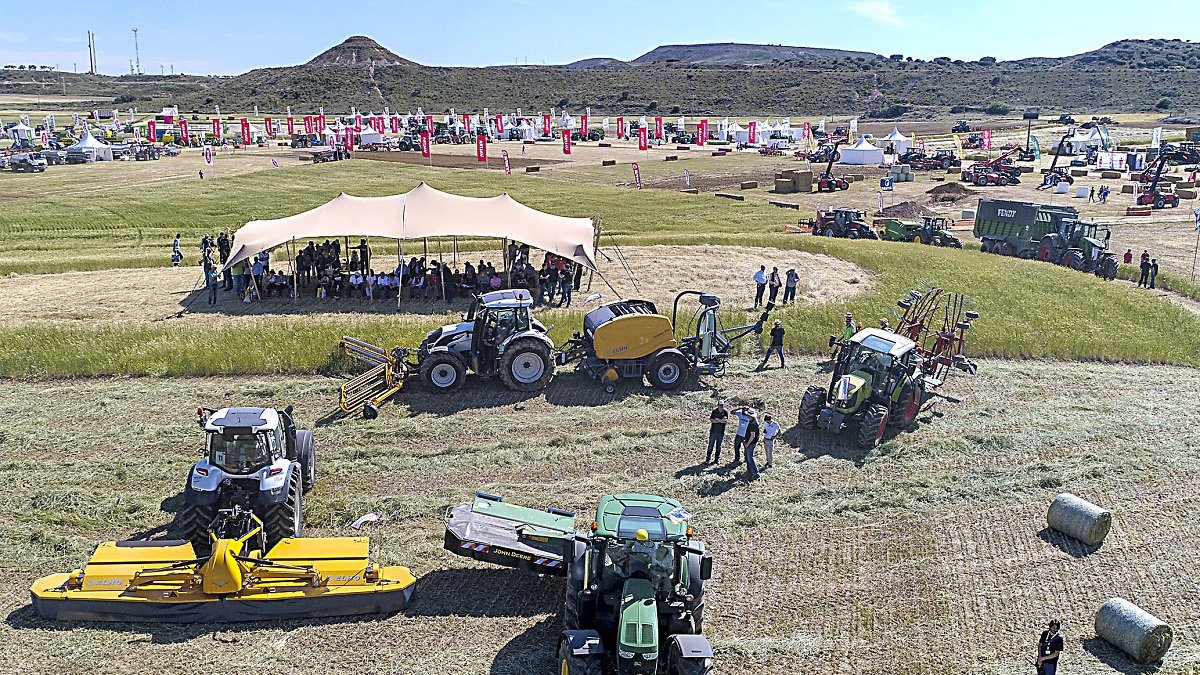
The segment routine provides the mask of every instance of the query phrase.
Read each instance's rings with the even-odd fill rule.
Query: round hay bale
[[[1118,648],[1136,661],[1143,664],[1156,663],[1162,659],[1170,648],[1174,633],[1170,626],[1123,598],[1113,598],[1102,604],[1095,617],[1095,631],[1097,635]]]
[[[1111,527],[1111,513],[1098,506],[1069,493],[1061,493],[1052,501],[1047,512],[1047,523],[1050,528],[1075,539],[1089,546],[1095,546],[1103,542]]]

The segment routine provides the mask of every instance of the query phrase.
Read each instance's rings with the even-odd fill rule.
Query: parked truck
[[[1117,276],[1117,257],[1106,248],[1112,232],[1091,222],[1080,220],[1078,211],[1071,207],[985,198],[979,201],[973,231],[974,236],[982,241],[979,249],[983,252],[1044,261],[1091,273],[1110,281]]]

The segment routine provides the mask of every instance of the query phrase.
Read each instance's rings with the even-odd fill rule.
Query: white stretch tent
[[[235,232],[235,247],[225,268],[287,242],[337,236],[360,236],[402,239],[454,236],[474,236],[512,239],[575,261],[594,270],[594,230],[591,218],[568,218],[545,213],[519,203],[506,193],[490,198],[465,197],[439,191],[422,182],[407,193],[382,197],[356,197],[342,193],[331,201],[305,212],[280,219],[250,222]]]
[[[113,154],[111,146],[100,141],[93,136],[85,124],[83,137],[76,143],[65,150],[69,153],[76,152],[80,152],[88,156],[89,161],[113,161]]]
[[[894,150],[895,154],[900,155],[912,148],[912,139],[903,135],[896,126],[889,135],[881,139],[885,148],[891,146]]]
[[[840,151],[841,157],[840,163],[848,165],[877,165],[882,163],[884,154],[883,150],[871,144],[870,140],[866,138],[861,138],[858,143],[850,148]]]

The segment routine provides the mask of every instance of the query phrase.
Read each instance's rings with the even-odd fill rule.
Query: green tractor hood
[[[629,663],[633,672],[641,672],[646,665],[656,661],[659,641],[658,630],[658,611],[654,588],[650,581],[640,578],[626,580],[622,592],[618,641],[618,656],[623,663]]]
[[[829,396],[831,406],[840,413],[847,414],[854,413],[871,394],[871,375],[864,371],[854,371],[833,382]]]

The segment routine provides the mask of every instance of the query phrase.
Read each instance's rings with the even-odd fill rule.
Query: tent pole
[[[400,285],[397,289],[396,307],[399,310],[401,306],[402,296],[408,286],[406,277],[411,275],[411,270],[408,270],[408,274],[404,274],[405,270],[404,264],[403,245],[403,240],[398,238],[397,241],[398,261],[399,261],[397,268]]]
[[[439,264],[438,273],[440,277],[441,284],[438,286],[441,290],[441,298],[444,302],[446,298],[445,277],[444,270],[444,257],[441,238],[439,236],[438,241]]]
[[[458,251],[457,244],[457,234],[453,238],[453,263],[456,268],[457,266],[457,255]]]
[[[506,287],[511,289],[511,274],[507,252],[508,250],[508,240],[506,237],[502,239],[502,263],[504,267],[506,280]]]
[[[598,215],[593,217],[594,229],[594,251],[598,250],[600,241],[602,225],[602,219]],[[594,268],[593,270],[589,270],[589,275],[587,288],[587,292],[590,293],[595,272]]]
[[[294,236],[288,245],[289,265],[292,272],[292,286],[291,291],[293,304],[295,304],[299,295],[298,284],[298,276],[295,264],[295,256],[293,256],[293,248],[292,244],[296,241]]]

